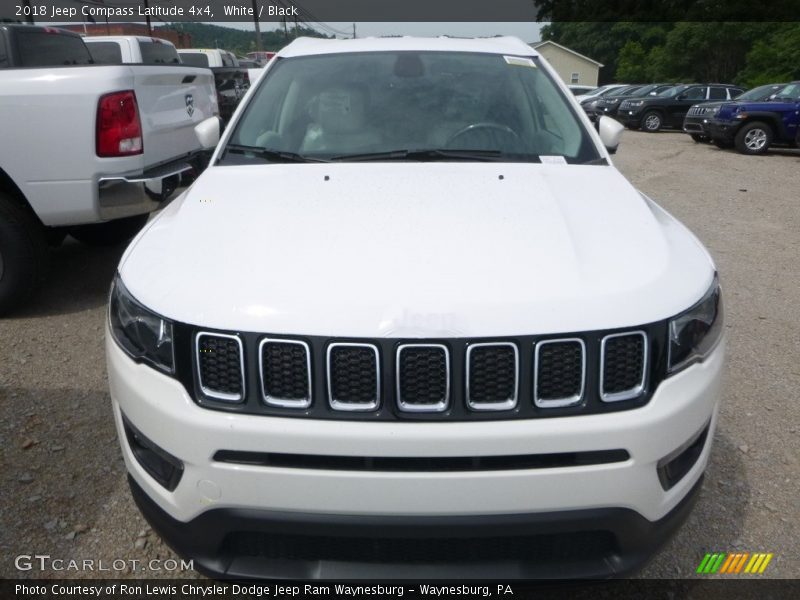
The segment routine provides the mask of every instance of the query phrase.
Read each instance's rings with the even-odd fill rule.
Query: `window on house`
[[[579,82],[579,73],[575,72],[574,71],[571,75],[571,83],[574,84],[580,83]]]

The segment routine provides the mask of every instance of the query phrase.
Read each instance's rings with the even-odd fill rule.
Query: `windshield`
[[[223,160],[233,153],[251,160],[299,159],[332,160],[458,160],[482,160],[539,161],[541,156],[561,156],[568,162],[588,162],[600,159],[597,149],[561,90],[534,59],[481,53],[447,52],[384,51],[306,56],[280,59],[268,72],[237,123]]]
[[[735,98],[738,101],[754,101],[767,99],[781,89],[781,86],[771,85],[766,85],[755,88],[741,94]]]
[[[208,56],[202,53],[186,52],[188,53],[180,53],[180,58],[183,64],[190,66],[208,68],[209,66],[209,61]]]
[[[177,50],[170,44],[154,41],[156,42],[144,42],[140,43],[140,48],[143,64],[153,65],[158,64],[181,64]]]
[[[796,100],[800,99],[800,82],[799,82],[789,84],[782,89],[776,93],[776,99]]]
[[[120,45],[115,42],[96,42],[88,41],[86,44],[96,64],[122,64],[122,55]]]
[[[19,57],[19,67],[44,67],[66,65],[85,65],[92,64],[93,60],[87,47],[79,36],[57,33],[50,29],[41,30],[32,28],[31,30],[18,30],[16,34]]]
[[[688,85],[676,85],[678,86],[671,87],[659,93],[658,96],[665,97],[670,97],[675,96],[687,89]]]

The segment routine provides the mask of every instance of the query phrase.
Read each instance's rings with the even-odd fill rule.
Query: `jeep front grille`
[[[519,371],[518,351],[515,344],[506,342],[498,343],[478,343],[470,345],[467,349],[467,380],[466,399],[468,407],[474,410],[506,410],[514,408],[517,402]]]
[[[325,419],[420,420],[479,420],[550,417],[609,412],[638,407],[645,404],[666,374],[666,321],[628,330],[595,331],[556,336],[523,336],[495,339],[456,338],[436,340],[375,338],[344,340],[319,336],[287,337],[248,332],[226,333],[199,331],[188,325],[175,324],[176,376],[203,407],[221,410],[234,410],[241,413]]]
[[[397,353],[397,402],[401,411],[410,412],[441,412],[446,410],[449,398],[450,378],[450,367],[448,349],[440,344],[406,344],[399,347]]]
[[[263,399],[268,405],[298,408],[305,408],[310,405],[312,397],[312,388],[310,358],[310,351],[308,345],[302,341],[266,338],[260,342],[259,353],[260,361],[259,365]]]
[[[545,340],[537,344],[535,350],[534,383],[534,402],[541,407],[562,407],[580,403],[584,394],[586,366],[586,355],[584,342],[576,337],[567,339]]]
[[[232,335],[201,332],[196,337],[196,347],[197,367],[200,387],[203,393],[208,397],[228,402],[238,402],[244,398],[244,364],[243,347],[241,339]]]
[[[329,346],[327,356],[329,399],[330,406],[336,410],[353,411],[374,410],[380,403],[380,372],[379,353],[377,347],[371,344],[351,343],[334,343]]]
[[[608,335],[601,341],[600,390],[601,400],[608,402],[626,400],[640,395],[644,389],[646,376],[647,350],[647,336],[643,331]]]

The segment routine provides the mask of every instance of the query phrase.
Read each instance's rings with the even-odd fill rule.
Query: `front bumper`
[[[641,126],[641,122],[643,111],[639,109],[631,110],[624,110],[620,109],[617,113],[616,117],[620,122],[629,127],[635,127],[637,128]]]
[[[709,120],[708,118],[700,116],[694,117],[688,117],[684,118],[683,129],[685,133],[705,136],[709,136],[708,126]]]
[[[144,513],[179,552],[197,559],[198,566],[208,572],[240,576],[365,576],[386,576],[386,569],[351,558],[307,560],[283,548],[265,547],[264,539],[233,543],[229,536],[239,531],[314,536],[327,543],[350,530],[346,537],[369,537],[367,527],[379,526],[383,537],[387,528],[399,537],[428,540],[443,535],[455,539],[473,535],[473,523],[482,531],[478,537],[532,536],[603,531],[610,533],[591,556],[542,565],[510,559],[504,567],[509,577],[598,576],[625,572],[639,565],[680,522],[688,498],[697,488],[708,459],[715,426],[725,345],[721,343],[705,361],[663,381],[648,404],[642,408],[610,414],[484,422],[433,423],[324,421],[222,413],[198,407],[178,381],[131,361],[106,334],[107,361],[115,418],[134,493]],[[218,450],[323,456],[446,457],[545,454],[620,449],[628,451],[629,459],[608,464],[487,471],[389,472],[265,466],[225,463],[213,459]],[[184,464],[182,479],[172,493],[160,485],[138,464],[125,440],[122,414],[145,436]],[[707,426],[708,434],[695,463],[668,491],[659,483],[658,463]],[[427,576],[423,567],[415,576]]]
[[[485,580],[597,578],[620,577],[636,571],[672,536],[689,514],[702,485],[702,474],[683,499],[663,518],[653,523],[628,508],[608,508],[526,514],[437,517],[378,517],[224,508],[208,510],[186,524],[171,518],[129,475],[129,483],[135,503],[160,536],[180,555],[193,558],[195,569],[211,577],[279,579],[481,579]],[[522,545],[524,559],[513,554]]]
[[[713,139],[730,143],[733,142],[738,131],[742,124],[739,122],[731,122],[725,121],[709,120],[707,127],[707,130],[709,134]]]

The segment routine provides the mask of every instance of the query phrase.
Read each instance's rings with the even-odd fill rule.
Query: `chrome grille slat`
[[[642,395],[645,389],[649,350],[648,337],[644,331],[629,331],[605,336],[601,342],[601,350],[599,376],[599,392],[601,400],[605,402],[614,402],[632,399]],[[615,382],[621,377],[629,377],[634,374],[639,376],[628,389],[617,389],[607,392],[606,387],[612,373],[607,370],[606,355],[613,353],[615,357],[613,368],[627,370],[627,373],[615,374]],[[621,340],[625,338],[639,338],[641,342],[641,351],[636,348],[632,351],[628,349],[620,350],[611,349],[610,345],[616,340]],[[625,357],[621,353],[625,351]]]
[[[326,357],[326,368],[329,404],[334,410],[345,411],[369,411],[374,410],[380,405],[380,389],[381,385],[380,362],[380,355],[376,345],[365,343],[335,342],[328,345]],[[346,360],[353,368],[345,369],[332,363],[339,359]],[[368,352],[352,352],[346,358],[342,353],[349,349],[360,349]],[[365,367],[366,362],[372,362],[373,366]],[[374,388],[374,394],[368,393]],[[348,398],[342,396],[350,394]]]
[[[307,408],[312,403],[312,384],[310,350],[308,344],[299,340],[295,340],[272,338],[265,338],[259,343],[258,359],[262,398],[267,405],[288,408]],[[301,348],[305,356],[301,357],[294,352],[295,356],[287,356],[279,357],[274,355],[270,357],[265,354],[276,349],[280,346],[286,346],[293,349]],[[302,395],[297,393],[286,394],[288,388],[298,388],[297,379],[304,379],[305,389]],[[285,372],[297,369],[297,364],[302,364],[299,373]],[[282,366],[281,372],[275,372],[271,369]],[[278,395],[276,388],[280,388],[283,393]],[[285,380],[295,378],[294,382]],[[280,361],[284,365],[276,365]]]
[[[448,409],[450,392],[450,360],[448,348],[442,344],[411,343],[399,345],[396,352],[396,399],[399,410],[406,412],[442,412]],[[411,397],[415,390],[410,389],[412,382],[405,381],[403,360],[415,360],[423,355],[423,352],[428,354],[429,359],[427,364],[419,366],[412,375],[417,378],[423,377],[428,381],[423,381],[421,387],[427,387],[426,394],[432,388],[439,399],[433,402],[420,402],[418,398]],[[437,374],[443,368],[444,372]],[[435,386],[440,387],[438,391]]]
[[[584,399],[586,385],[586,349],[585,342],[579,338],[545,339],[536,343],[534,349],[534,370],[533,395],[536,406],[543,408],[551,408],[571,406],[578,404]],[[545,349],[549,346],[557,346],[555,345],[573,346],[577,345],[580,349],[580,370],[579,377],[580,381],[577,393],[558,397],[543,394],[542,389],[547,378],[559,378],[565,375],[560,372],[570,368],[569,364],[557,371],[555,367],[551,367],[548,363],[551,359],[544,355]],[[556,370],[556,374],[550,374],[547,370]],[[545,369],[544,374],[539,369]],[[572,358],[568,357],[568,361]]]
[[[244,371],[244,348],[241,340],[238,336],[209,332],[198,332],[195,339],[195,350],[197,373],[201,391],[207,397],[228,402],[239,402],[243,400],[246,393]],[[231,341],[235,342],[235,346],[238,356],[231,354]],[[238,369],[238,377],[235,382],[232,371]],[[223,340],[224,346],[220,346],[219,340]]]
[[[513,409],[518,401],[519,379],[519,352],[516,344],[508,342],[488,342],[468,345],[466,356],[466,402],[468,407],[473,410],[499,411]],[[508,387],[508,381],[502,381],[509,379],[508,373],[504,373],[507,369],[508,364],[504,367],[496,363],[503,359],[496,356],[493,360],[495,369],[489,368],[487,373],[477,371],[477,365],[473,368],[473,360],[477,361],[481,352],[490,349],[503,349],[511,349],[513,358],[513,383],[510,390],[501,389]],[[485,391],[483,400],[473,398],[473,394],[478,395],[475,388],[481,386],[488,390],[488,395]],[[484,396],[491,395],[506,397],[502,400],[488,399]],[[480,382],[476,381],[477,377],[489,380]]]

